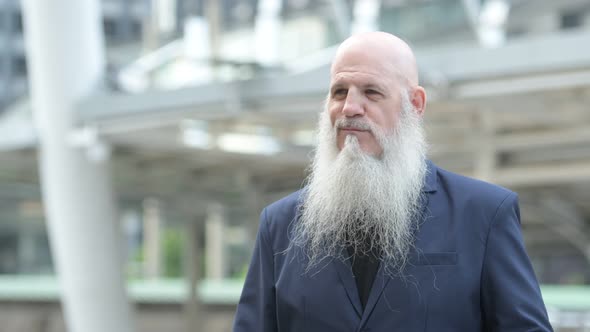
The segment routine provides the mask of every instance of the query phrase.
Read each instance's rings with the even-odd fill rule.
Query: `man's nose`
[[[361,98],[350,90],[347,96],[343,107],[342,112],[346,117],[356,117],[364,115],[364,108],[363,103]]]

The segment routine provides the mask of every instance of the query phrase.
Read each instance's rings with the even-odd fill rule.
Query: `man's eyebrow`
[[[365,89],[374,89],[382,91],[384,90],[384,87],[382,85],[374,83],[368,83],[361,86]]]
[[[361,87],[365,89],[369,89],[371,88],[383,90],[384,88],[382,84],[371,82],[367,82],[369,83],[364,83],[360,85]],[[348,85],[348,83],[339,81],[335,81],[330,87],[330,89],[339,88],[340,88],[344,87]]]

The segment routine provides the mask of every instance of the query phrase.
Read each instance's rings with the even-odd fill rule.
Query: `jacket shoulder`
[[[261,223],[263,223],[262,227],[266,229],[275,245],[288,242],[288,232],[289,226],[297,219],[300,203],[301,205],[302,190],[299,190],[284,197],[279,200],[272,203],[263,209],[261,216]]]
[[[268,205],[264,210],[266,214],[267,218],[280,217],[289,215],[293,214],[298,208],[301,202],[302,190],[298,190]]]
[[[491,203],[495,205],[500,203],[510,196],[518,196],[514,192],[501,186],[455,173],[446,170],[439,167],[437,167],[437,180],[439,185],[439,189],[452,193],[456,196],[468,198],[471,200],[475,199],[479,201]]]

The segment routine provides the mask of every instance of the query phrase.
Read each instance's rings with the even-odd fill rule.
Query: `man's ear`
[[[426,104],[426,93],[424,88],[420,86],[415,86],[417,87],[414,87],[410,96],[410,101],[414,108],[414,110],[418,115],[422,116],[425,110]]]

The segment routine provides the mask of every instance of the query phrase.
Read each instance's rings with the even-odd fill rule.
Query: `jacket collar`
[[[425,178],[424,186],[423,188],[423,192],[430,192],[428,193],[436,192],[438,187],[437,178],[437,174],[438,168],[431,160],[427,160],[426,162],[427,166],[427,172]]]

